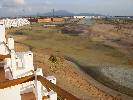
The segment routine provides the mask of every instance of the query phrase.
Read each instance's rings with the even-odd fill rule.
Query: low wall
[[[21,100],[20,90],[19,86],[14,86],[16,87],[11,87],[4,89],[0,89],[0,100],[11,100],[9,99],[16,100]]]

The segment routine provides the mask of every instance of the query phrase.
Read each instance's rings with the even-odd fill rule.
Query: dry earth
[[[58,85],[62,88],[68,91],[74,95],[81,99],[88,100],[119,100],[121,97],[121,95],[118,95],[112,96],[113,93],[109,94],[110,93],[105,92],[99,88],[95,87],[97,86],[91,82],[92,80],[87,77],[84,73],[80,72],[76,65],[66,60],[62,57],[57,57],[57,63],[52,63],[52,62],[48,60],[50,56],[53,52],[52,49],[46,48],[48,49],[32,49],[32,50],[34,53],[34,63],[35,67],[39,67],[43,68],[44,73],[47,77],[47,75],[52,75],[56,76],[57,80],[57,85]],[[126,36],[124,36],[128,34],[122,33],[120,32],[116,34],[113,26],[111,25],[95,25],[88,28],[88,36],[94,40],[97,41],[104,41],[104,43],[116,47],[123,52],[128,54],[131,55],[132,55],[133,43],[133,40],[132,31],[130,35]],[[16,43],[16,48],[14,48],[18,51],[26,51],[31,49],[29,47],[19,43]],[[26,40],[26,37],[22,37],[22,38],[19,38],[19,42],[22,39],[22,42],[25,38]],[[133,61],[131,58],[131,66],[133,62]],[[122,100],[126,100],[128,99],[124,99]],[[122,35],[120,35],[121,33]],[[126,34],[124,35],[122,34]],[[107,30],[104,30],[105,29]]]
[[[114,97],[107,93],[99,89],[94,85],[88,81],[87,77],[83,77],[85,76],[76,68],[76,65],[68,61],[67,61],[62,57],[58,57],[58,62],[56,63],[52,63],[52,62],[48,60],[51,54],[52,54],[52,50],[48,49],[33,49],[34,55],[34,65],[38,67],[43,68],[44,75],[54,75],[57,79],[57,85],[58,85],[64,89],[68,91],[79,98],[85,100],[120,100],[120,96],[118,96]],[[27,50],[24,48],[27,48],[28,51],[28,47],[25,46],[20,44],[18,44],[16,45],[17,49],[15,50],[19,51],[23,51]]]

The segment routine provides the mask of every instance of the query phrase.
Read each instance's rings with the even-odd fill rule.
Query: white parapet
[[[34,71],[33,60],[33,53],[29,51],[27,52],[19,52],[15,53],[14,57],[12,53],[10,54],[13,56],[10,56],[15,58],[11,58],[12,60],[12,67],[11,67],[13,74],[14,79],[17,78],[25,77],[26,76],[31,75],[34,73],[31,71]],[[13,65],[14,64],[16,65]]]
[[[11,63],[11,59],[9,58],[7,58],[3,61],[5,62],[4,66],[5,74],[5,78],[11,80],[13,79],[11,69],[10,70]]]
[[[23,94],[33,92],[34,94],[34,81],[28,81],[30,82],[23,83],[21,84],[20,93],[21,94]]]
[[[1,41],[0,44],[0,55],[7,55],[8,53],[7,49],[5,45],[5,43],[4,45]]]
[[[12,72],[13,78],[13,79],[17,79],[16,74],[17,65],[16,64],[16,54],[14,50],[11,50],[11,65],[9,66]]]
[[[36,70],[34,74],[35,74],[35,78],[34,82],[35,86],[35,92],[36,100],[42,100],[43,95],[42,90],[43,87],[40,81],[37,80],[37,75],[39,75],[43,76],[42,69],[41,70],[40,68]]]
[[[49,100],[57,100],[57,93],[52,90],[51,90],[48,95],[49,95]]]
[[[5,78],[11,80],[13,80],[12,73],[11,75],[11,71],[8,67],[6,70],[5,68]]]
[[[6,42],[5,33],[5,25],[1,24],[0,25],[0,42]]]
[[[34,68],[33,63],[33,53],[30,51],[26,52],[17,52],[16,54],[18,58],[20,58],[23,63],[23,68],[32,69]]]
[[[5,25],[1,24],[0,25],[0,54],[2,55],[6,55],[7,54],[7,50],[4,44],[2,43],[5,42],[6,44],[5,31]]]
[[[8,43],[7,44],[10,50],[14,50],[14,39],[12,37],[8,38],[8,42],[7,40]]]
[[[29,51],[30,52],[17,52],[17,53],[13,50],[11,50],[11,51],[10,55],[11,53],[11,58],[7,58],[5,59],[5,63],[4,68],[7,69],[8,67],[8,70],[5,71],[7,71],[6,75],[8,80],[9,76],[8,76],[9,74],[9,69],[10,71],[11,75],[12,74],[13,79],[15,79],[27,76],[32,75],[34,70],[33,61],[33,53]]]
[[[40,75],[43,76],[43,73],[42,68],[37,68],[36,73],[36,75]]]
[[[56,78],[53,76],[49,76],[45,78],[51,82],[51,83],[56,84]]]
[[[20,87],[18,86],[14,86],[16,87],[11,87],[3,89],[0,89],[0,100],[11,100],[9,99],[16,100],[21,100],[20,89]]]

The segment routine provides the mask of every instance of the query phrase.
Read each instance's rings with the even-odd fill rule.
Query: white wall
[[[1,24],[0,25],[0,54],[2,55],[6,55],[7,51],[6,47],[5,46],[2,42],[5,42],[6,44],[5,31],[5,26]]]
[[[48,95],[49,95],[50,99],[49,97],[49,100],[57,100],[57,93],[52,90],[51,90]]]
[[[0,100],[21,100],[20,91],[20,90],[19,86],[14,86],[16,87],[11,87],[3,89],[0,89]]]
[[[7,42],[9,42],[7,44],[10,50],[13,50],[14,48],[14,39],[10,37],[10,39],[9,37]]]
[[[2,25],[1,23],[0,28],[0,42],[4,42],[2,41],[6,42],[5,33],[5,25]]]

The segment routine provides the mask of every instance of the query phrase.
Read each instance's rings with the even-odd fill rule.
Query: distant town
[[[31,23],[48,23],[53,22],[64,23],[69,21],[67,20],[74,19],[107,19],[118,20],[122,19],[129,20],[133,20],[133,16],[106,16],[100,15],[102,16],[98,15],[100,16],[97,15],[93,16],[94,15],[90,16],[79,16],[81,15],[77,16],[56,16],[52,15],[54,16],[35,16],[37,17],[33,16],[34,17],[30,16],[14,17],[1,17],[0,19],[0,23],[4,23],[6,28],[17,27],[23,26],[25,25],[29,25]]]

